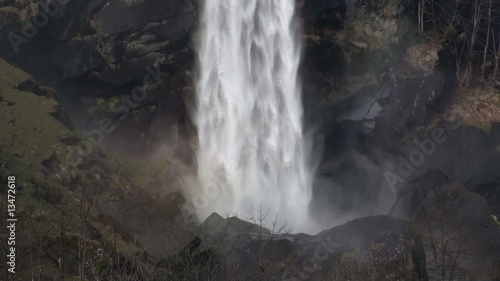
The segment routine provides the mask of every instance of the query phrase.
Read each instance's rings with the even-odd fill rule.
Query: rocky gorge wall
[[[495,251],[484,255],[483,249],[498,247],[498,229],[488,215],[499,215],[500,205],[500,104],[498,78],[473,79],[466,88],[456,76],[459,66],[451,53],[462,37],[468,38],[473,13],[464,8],[449,40],[435,40],[431,27],[419,32],[416,1],[381,1],[299,0],[305,33],[302,72],[306,127],[316,133],[318,153],[321,160],[315,187],[314,205],[318,214],[328,213],[327,218],[338,224],[366,215],[387,214],[415,222],[423,232],[426,218],[413,204],[432,207],[437,193],[449,197],[446,209],[464,220],[448,220],[454,229],[460,224],[475,249],[472,268],[485,260],[497,262],[499,257]],[[154,154],[165,155],[187,166],[192,166],[196,147],[195,131],[189,119],[189,111],[193,96],[192,84],[196,60],[193,48],[197,22],[197,2],[186,0],[102,1],[56,0],[40,5],[36,2],[2,1],[0,7],[0,57],[33,76],[34,84],[24,84],[21,89],[55,97],[61,106],[56,116],[70,127],[85,131],[104,144],[138,158]],[[135,187],[138,195],[142,189],[163,195],[172,193],[179,185],[172,177],[157,176]],[[161,238],[157,237],[156,243],[144,238],[142,246],[153,254]],[[156,225],[148,224],[145,232],[170,228],[155,217]],[[436,25],[450,26],[442,12],[436,12]],[[110,119],[114,129],[110,132],[99,122]],[[498,20],[492,20],[492,33],[499,33]],[[488,57],[489,72],[493,73],[494,59]],[[436,5],[449,6],[451,1],[435,1]],[[486,42],[486,32],[480,31],[479,41]],[[39,91],[40,87],[49,86],[56,91]],[[485,234],[488,238],[481,241],[471,238]],[[116,218],[120,222],[127,222],[127,214]],[[106,214],[110,217],[114,210],[112,205]],[[448,211],[431,210],[449,216]],[[481,63],[474,61],[478,72]],[[149,205],[149,198],[140,204]],[[137,231],[125,228],[124,233]],[[145,210],[141,217],[149,217]]]

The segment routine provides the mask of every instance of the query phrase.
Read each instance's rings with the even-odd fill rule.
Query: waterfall
[[[278,221],[285,222],[296,231],[310,232],[308,207],[312,194],[312,168],[307,164],[309,155],[308,140],[303,132],[302,123],[303,112],[301,98],[301,87],[298,77],[298,69],[301,57],[301,30],[295,19],[295,0],[205,0],[200,7],[200,28],[197,39],[198,67],[198,76],[196,81],[197,101],[193,119],[198,131],[198,145],[197,159],[199,188],[188,192],[194,201],[198,200],[197,211],[202,220],[214,211],[224,216],[229,213],[244,219],[248,218],[249,212],[270,211],[265,221],[268,227],[278,215]]]

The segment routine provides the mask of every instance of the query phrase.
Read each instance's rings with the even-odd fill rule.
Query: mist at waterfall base
[[[246,219],[263,213],[267,214],[263,225],[270,227],[275,222],[291,226],[294,232],[314,232],[323,228],[309,215],[309,206],[312,195],[312,184],[315,165],[311,147],[311,137],[303,132],[303,115],[300,80],[298,76],[298,70],[301,60],[301,29],[295,18],[295,0],[282,1],[256,0],[229,0],[225,1],[204,1],[201,8],[200,27],[197,37],[198,77],[196,82],[197,102],[193,115],[193,120],[198,132],[198,149],[197,156],[198,180],[197,189],[186,192],[194,202],[198,193],[209,199],[196,209],[201,220],[215,212],[223,216],[230,214]]]

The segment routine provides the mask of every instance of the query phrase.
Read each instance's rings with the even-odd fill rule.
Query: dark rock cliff
[[[487,215],[500,216],[500,108],[498,60],[500,19],[498,1],[485,1],[478,12],[471,1],[425,1],[424,8],[415,1],[298,0],[304,32],[304,55],[301,70],[306,131],[314,131],[319,162],[312,206],[317,215],[340,222],[367,215],[388,214],[405,219],[425,234],[427,214],[432,211],[449,221],[449,227],[460,232],[468,247],[476,248],[463,264],[474,270],[484,262],[497,266],[498,229]],[[193,0],[175,0],[111,1],[53,0],[41,5],[33,1],[0,1],[0,57],[33,76],[16,81],[16,90],[58,100],[54,111],[47,111],[70,128],[80,130],[104,144],[136,158],[150,157],[159,151],[187,166],[193,166],[197,135],[188,115],[193,100],[196,57],[194,50],[198,13],[198,2]],[[125,237],[140,236],[137,241],[150,258],[176,253],[179,249],[157,247],[164,237],[158,234],[172,229],[173,217],[163,220],[161,211],[177,212],[183,198],[164,197],[178,189],[181,184],[172,174],[161,171],[152,178],[138,184],[115,182],[109,192],[97,182],[92,190],[102,192],[105,197],[131,193],[131,197],[121,203],[97,200],[102,218],[117,224]],[[89,175],[73,177],[70,182],[82,184],[76,178],[94,177],[107,167],[101,151],[79,168]],[[48,178],[50,166],[69,170],[55,153],[44,155],[44,173]],[[106,119],[112,120],[113,130],[100,136],[95,133]],[[173,235],[183,236],[182,245],[192,241],[193,233],[178,228]],[[447,197],[446,211],[431,208],[440,195]],[[389,222],[407,227],[406,222],[378,217],[362,221],[376,220],[374,224]],[[80,139],[64,136],[60,141],[74,146]],[[361,227],[359,220],[348,225],[359,232],[370,231]],[[296,251],[292,242],[285,239],[282,250]],[[479,29],[474,29],[474,15],[480,15]],[[119,215],[114,214],[124,203],[127,211]],[[134,226],[127,224],[131,218],[143,222]],[[374,235],[361,239],[365,248]],[[426,255],[432,255],[432,248],[424,244]],[[355,242],[343,253],[355,251]],[[343,233],[339,239],[349,240],[349,234]],[[483,241],[478,241],[483,232],[488,235]],[[118,181],[109,175],[105,182]],[[10,69],[1,76],[11,77]],[[122,177],[132,177],[121,170]],[[329,232],[341,231],[344,225]],[[7,109],[10,103],[2,100]],[[153,201],[150,196],[162,197]],[[446,11],[454,11],[453,17]]]

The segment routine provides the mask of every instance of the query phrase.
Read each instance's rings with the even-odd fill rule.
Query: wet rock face
[[[168,135],[176,135],[184,139],[192,137],[187,131],[189,125],[186,107],[192,81],[190,73],[193,67],[194,57],[190,44],[197,16],[195,1],[184,0],[164,1],[151,0],[143,1],[82,1],[54,1],[48,12],[41,6],[38,14],[48,15],[48,21],[29,38],[24,38],[23,27],[29,20],[9,23],[3,30],[3,39],[9,31],[25,39],[13,48],[6,39],[2,41],[0,55],[33,75],[38,80],[58,90],[61,104],[67,111],[75,127],[91,131],[102,118],[110,118],[116,128],[112,134],[107,134],[103,142],[139,155],[150,149]],[[147,88],[138,98],[133,99],[134,90],[137,97],[138,87]],[[190,154],[190,147],[183,147],[181,154]],[[93,114],[87,114],[91,107]]]
[[[10,23],[2,32],[16,34],[21,42],[13,46],[2,44],[2,55],[31,73],[46,79],[89,78],[88,75],[107,83],[122,85],[142,79],[146,73],[144,67],[158,65],[164,62],[175,62],[176,58],[175,53],[187,47],[190,40],[189,33],[192,29],[196,19],[196,11],[192,2],[183,0],[167,1],[94,1],[84,2],[70,0],[60,4],[55,1],[48,13],[41,7],[38,13],[49,18],[40,28],[35,25],[36,32],[25,39],[23,25],[30,25],[29,20]],[[190,65],[186,64],[183,69],[189,69]]]
[[[304,90],[307,121],[315,125],[320,124],[324,145],[315,186],[314,206],[322,210],[332,202],[332,213],[353,211],[365,215],[371,212],[387,211],[395,198],[397,190],[413,179],[432,170],[438,170],[451,180],[464,185],[469,189],[485,196],[488,202],[498,202],[497,193],[493,191],[500,177],[500,172],[491,167],[499,167],[498,101],[488,94],[488,87],[479,86],[463,96],[472,97],[465,102],[457,102],[458,91],[453,66],[443,64],[442,49],[437,44],[417,42],[411,22],[412,1],[382,1],[375,3],[356,1],[354,18],[343,13],[346,3],[335,1],[312,1],[302,7],[311,14],[305,16],[307,35],[306,59],[304,65]],[[321,22],[321,12],[310,12],[327,6],[340,14],[343,25]],[[498,208],[496,203],[489,203],[493,211]],[[395,182],[392,174],[399,178]]]
[[[186,34],[193,24],[195,14],[193,5],[188,1],[168,1],[168,2],[156,0],[150,1],[129,1],[130,3],[118,1],[106,3],[100,11],[96,13],[96,28],[99,34],[103,35],[110,34],[117,34],[126,32],[136,28],[143,28],[149,31],[155,31],[156,36],[166,39],[178,39]]]
[[[96,34],[104,39],[104,51],[109,62],[104,71],[105,80],[110,83],[129,82],[121,78],[128,72],[133,71],[133,68],[143,69],[148,66],[161,64],[165,61],[174,62],[177,58],[175,52],[186,48],[190,40],[188,35],[192,28],[196,18],[196,13],[190,1],[138,1],[137,3],[127,4],[120,2],[114,2],[104,6],[95,16]],[[124,64],[125,70],[116,71],[111,65]],[[136,73],[132,72],[132,78],[141,79],[144,72],[140,71]],[[190,65],[184,65],[181,69],[189,69]]]
[[[498,150],[500,139],[498,124],[491,124],[489,131],[467,124],[467,120],[459,121],[447,112],[440,114],[434,111],[433,101],[437,96],[431,93],[439,93],[439,88],[422,90],[416,81],[434,81],[429,84],[440,87],[440,80],[412,78],[398,82],[405,91],[387,90],[387,95],[368,90],[339,102],[329,112],[338,113],[328,127],[325,144],[324,161],[319,169],[320,179],[316,187],[318,202],[329,201],[342,209],[359,210],[370,206],[371,210],[376,210],[381,201],[391,205],[395,194],[413,179],[433,170],[438,171],[451,181],[462,184],[470,190],[484,196],[495,214],[498,213],[498,194],[494,189],[500,177],[500,159]],[[428,182],[421,185],[427,188],[442,182],[439,178],[428,178]]]
[[[325,124],[331,124],[338,123],[342,126],[349,127],[355,127],[354,131],[360,134],[373,137],[388,146],[393,146],[396,140],[398,135],[404,134],[409,128],[425,125],[434,113],[430,110],[433,106],[436,98],[442,90],[442,80],[439,74],[420,77],[413,77],[399,80],[391,84],[387,84],[376,87],[368,87],[337,103],[330,107],[325,107],[324,112]]]
[[[32,23],[37,32],[32,36],[26,38],[16,48],[6,48],[4,55],[16,62],[23,62],[25,67],[31,70],[39,69],[34,67],[35,63],[45,59],[41,56],[38,61],[31,57],[21,60],[23,56],[36,50],[37,54],[45,52],[56,54],[65,49],[73,50],[87,42],[87,52],[94,52],[99,53],[105,58],[104,65],[110,66],[118,64],[124,60],[149,55],[159,59],[164,57],[166,53],[181,49],[186,47],[188,40],[180,45],[178,41],[183,39],[191,30],[196,19],[195,7],[191,1],[178,0],[174,1],[96,1],[82,2],[70,0],[60,4],[56,1],[46,13],[44,8],[39,8],[38,14],[46,16],[48,20],[38,27]],[[22,28],[22,24],[31,24],[27,18],[26,22],[10,23],[4,33],[12,32],[22,38],[27,34]],[[71,60],[79,64],[95,60],[95,57],[83,57],[77,52],[72,57],[60,58],[64,61]],[[62,56],[70,56],[73,52],[63,52]],[[46,71],[50,71],[50,65],[44,65]],[[79,76],[86,75],[82,72]],[[141,64],[135,66],[141,68]],[[157,62],[150,58],[152,62]]]
[[[357,210],[364,209],[379,210],[394,198],[394,194],[384,175],[388,172],[393,172],[392,166],[397,165],[400,155],[408,156],[415,148],[410,146],[413,142],[407,142],[407,150],[402,149],[401,140],[408,137],[413,141],[413,128],[418,128],[426,125],[435,114],[432,109],[435,104],[436,99],[442,91],[442,78],[438,73],[426,76],[409,77],[380,85],[368,86],[342,100],[323,108],[325,149],[323,156],[324,162],[319,166],[320,179],[316,187],[318,194],[328,197],[327,201],[332,201],[341,206],[345,210]],[[430,160],[426,165],[433,165]],[[331,182],[330,186],[324,182]]]

